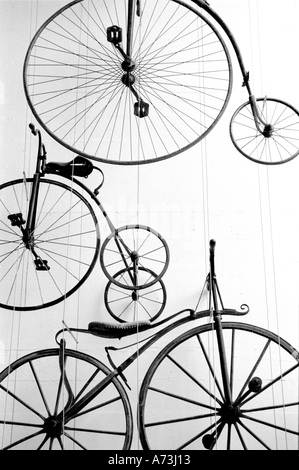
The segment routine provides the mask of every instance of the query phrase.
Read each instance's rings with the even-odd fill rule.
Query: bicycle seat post
[[[36,170],[34,174],[33,179],[28,210],[27,222],[26,223],[26,228],[23,235],[23,240],[27,248],[31,250],[34,256],[34,234],[36,218],[37,202],[38,198],[40,177],[44,174],[45,163],[46,153],[45,148],[42,142],[41,132],[35,128],[34,124],[29,124],[29,127],[33,135],[38,136],[38,144],[37,159]]]

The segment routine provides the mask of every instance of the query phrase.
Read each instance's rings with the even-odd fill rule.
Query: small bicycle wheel
[[[291,345],[276,335],[264,329],[243,323],[224,322],[222,326],[228,366],[232,402],[228,403],[225,396],[215,328],[213,324],[208,324],[191,329],[169,343],[159,354],[150,367],[145,377],[140,391],[139,410],[140,437],[144,449],[209,450],[287,450],[298,450],[299,444],[299,354]]]
[[[167,243],[159,233],[149,227],[141,225],[128,225],[117,229],[106,238],[102,245],[100,252],[100,262],[104,273],[112,283],[122,288],[134,290],[143,289],[151,286],[157,282],[165,273],[169,264],[169,249]],[[125,270],[122,276],[116,276],[115,273],[123,269]],[[156,278],[153,277],[153,273],[156,273]],[[132,279],[128,283],[128,277]],[[147,270],[148,276],[144,275]]]
[[[118,379],[114,377],[99,394],[70,420],[64,420],[64,413],[70,405],[74,405],[98,383],[109,375],[110,371],[106,366],[96,359],[80,352],[66,349],[63,354],[63,361],[61,361],[59,348],[34,352],[16,361],[5,369],[0,375],[0,441],[2,450],[86,450],[129,449],[132,438],[132,414],[127,395]]]
[[[113,277],[118,283],[121,278],[121,282],[127,284],[129,288],[122,288],[116,285],[116,282],[109,281],[106,287],[104,295],[105,305],[110,315],[119,322],[142,321],[148,321],[152,322],[158,318],[165,308],[167,295],[165,285],[160,278],[154,285],[138,290],[132,290],[132,277],[126,269],[123,269]],[[143,268],[139,268],[138,273],[140,277],[144,277],[142,284],[147,284],[158,277],[156,274]]]
[[[29,240],[24,239],[22,230],[25,228],[28,215],[28,206],[33,179],[29,178],[11,181],[0,186],[0,232],[1,236],[0,253],[0,306],[7,309],[16,310],[32,310],[45,308],[53,305],[63,300],[80,287],[90,274],[98,258],[100,239],[98,224],[93,208],[76,189],[53,180],[41,179],[39,189],[35,229]]]
[[[255,162],[268,165],[273,165],[285,163],[291,160],[297,156],[299,152],[299,112],[292,106],[280,100],[269,98],[260,98],[255,101],[260,114],[267,125],[261,125],[261,130],[257,129],[250,102],[248,102],[239,107],[232,117],[230,124],[230,135],[233,143],[239,152],[247,158]]]
[[[141,1],[141,16],[134,15],[134,22],[130,68],[126,67],[127,62],[113,42],[120,38],[123,51],[127,50],[128,1],[108,2],[104,0],[75,0],[52,15],[40,28],[32,39],[24,61],[23,80],[27,101],[37,121],[58,142],[76,153],[99,161],[116,164],[138,164],[154,162],[177,155],[195,145],[211,131],[224,112],[231,93],[232,70],[230,57],[226,45],[213,24],[203,17],[198,8],[179,0]]]

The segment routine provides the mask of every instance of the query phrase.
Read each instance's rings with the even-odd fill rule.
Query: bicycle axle
[[[262,133],[264,137],[268,138],[272,137],[274,131],[274,127],[270,124],[266,124],[264,127],[264,129]]]
[[[23,217],[22,213],[14,213],[16,214],[11,214],[7,217],[10,221],[12,226],[16,226],[19,227],[22,233],[22,240],[26,248],[26,249],[30,250],[34,257],[34,261],[35,267],[37,271],[46,271],[50,270],[47,260],[44,260],[40,258],[35,251],[34,246],[35,248],[35,242],[33,234],[28,228],[23,227],[26,223]]]

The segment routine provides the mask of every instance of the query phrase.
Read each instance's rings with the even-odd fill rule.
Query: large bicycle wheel
[[[126,52],[127,42],[127,18],[128,0],[109,2],[105,0],[76,0],[65,6],[49,18],[40,28],[32,40],[26,55],[23,72],[25,92],[28,103],[37,120],[52,137],[70,150],[92,159],[114,164],[139,164],[157,161],[177,155],[197,143],[211,131],[221,116],[227,104],[231,90],[231,63],[226,46],[216,29],[198,10],[181,0],[142,0],[141,5],[141,16],[134,15],[134,26],[132,44],[132,67],[129,71],[124,64],[124,57],[106,32],[116,27],[116,33],[111,32],[111,36],[122,36],[122,48]]]
[[[139,411],[140,436],[143,447],[153,449],[205,450],[232,450],[299,449],[299,390],[298,386],[299,368],[299,354],[292,346],[274,334],[264,329],[241,323],[225,322],[222,324],[228,365],[232,403],[227,403],[223,387],[216,334],[212,324],[197,327],[184,333],[166,346],[155,359],[144,379],[140,394]]]
[[[292,106],[280,100],[269,98],[260,98],[256,100],[258,111],[267,125],[261,125],[261,130],[257,129],[250,102],[244,104],[238,108],[231,119],[230,128],[230,135],[233,143],[239,152],[247,158],[257,163],[271,165],[275,165],[285,163],[291,160],[297,156],[299,152],[299,112]]]
[[[118,283],[121,278],[121,282],[126,284],[128,288],[122,288],[116,285],[115,282],[109,281],[106,287],[104,295],[105,306],[112,317],[121,323],[135,321],[148,321],[153,322],[159,317],[165,308],[167,295],[165,286],[161,278],[153,285],[144,289],[138,290],[132,290],[132,267],[129,271],[124,269],[117,273],[114,278]],[[156,280],[157,274],[141,268],[138,270],[139,276],[143,276],[143,284],[149,283],[149,281]]]
[[[28,205],[33,179],[15,180],[0,186],[0,306],[7,309],[18,310],[34,310],[48,307],[62,301],[80,287],[90,274],[98,258],[100,240],[98,224],[92,207],[78,191],[57,181],[42,179],[40,183],[36,216],[35,230],[30,240],[24,241],[22,229],[25,229],[28,213]]]
[[[110,373],[109,369],[103,364],[91,356],[72,350],[65,350],[63,356],[64,368],[60,363],[60,349],[50,349],[32,353],[18,360],[4,370],[0,375],[0,435],[1,449],[6,450],[84,450],[129,449],[132,438],[132,414],[127,395],[118,379],[114,377],[100,394],[96,397],[71,420],[64,422],[63,417],[70,404],[74,404]]]
[[[104,274],[116,285],[122,288],[131,290],[142,289],[149,287],[156,283],[165,273],[169,264],[169,249],[167,243],[159,233],[147,226],[139,225],[128,225],[117,229],[108,236],[103,243],[100,253],[100,261]],[[123,276],[115,276],[121,267],[124,271]],[[146,271],[148,272],[148,276],[145,276]],[[127,281],[130,276],[131,282]],[[152,274],[155,273],[155,278]],[[138,271],[142,268],[140,273]]]

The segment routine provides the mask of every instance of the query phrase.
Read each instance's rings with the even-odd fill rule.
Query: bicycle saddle
[[[121,339],[122,337],[132,335],[138,332],[142,332],[148,329],[153,326],[149,321],[137,322],[139,321],[116,324],[96,322],[91,322],[88,326],[88,331],[95,336],[99,336],[103,338],[117,338]]]
[[[89,160],[85,158],[80,156],[76,156],[75,159],[69,162],[49,162],[46,164],[45,173],[58,174],[62,175],[71,176],[87,177],[93,170],[93,164]]]

